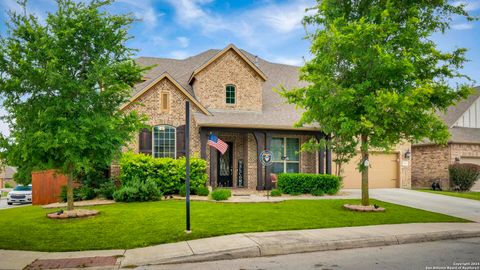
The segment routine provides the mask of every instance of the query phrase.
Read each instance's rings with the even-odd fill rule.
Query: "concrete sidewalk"
[[[114,269],[156,264],[193,262],[266,256],[307,252],[391,245],[429,241],[474,237],[480,237],[480,224],[476,223],[416,223],[412,224],[399,224],[304,230],[239,234],[208,238],[127,250],[90,251],[54,253],[0,250],[0,269],[22,269],[36,260],[95,257],[106,257],[113,256],[118,257],[117,263],[113,266],[101,269]]]

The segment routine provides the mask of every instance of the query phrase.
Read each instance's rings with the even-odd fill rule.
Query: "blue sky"
[[[130,33],[134,38],[128,43],[132,47],[138,49],[138,56],[152,56],[182,59],[211,48],[221,49],[231,42],[239,47],[270,61],[296,65],[301,65],[304,58],[309,60],[308,43],[304,38],[305,31],[301,23],[305,8],[313,6],[316,1],[310,0],[184,0],[118,0],[109,8],[112,13],[121,13],[130,12],[140,20],[132,26]],[[460,46],[468,49],[467,57],[471,60],[465,65],[463,72],[475,80],[480,84],[480,22],[467,22],[461,18],[454,18],[452,22],[452,29],[445,34],[435,34],[432,38],[442,50],[450,50]],[[38,15],[41,20],[45,18],[47,12],[55,11],[55,0],[29,0],[28,10]],[[15,0],[0,0],[0,33],[5,34],[7,15],[6,10],[19,10]],[[480,16],[480,0],[458,1],[456,3],[465,3],[472,15]],[[0,132],[6,135],[8,127],[0,121]],[[0,107],[0,115],[5,112]]]

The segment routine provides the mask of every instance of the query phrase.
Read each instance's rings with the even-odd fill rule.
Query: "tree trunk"
[[[361,138],[361,156],[362,156],[360,168],[362,168],[361,172],[362,176],[362,205],[367,206],[369,205],[369,198],[368,181],[368,177],[369,163],[366,167],[365,165],[365,161],[369,159],[368,142],[368,136],[366,135],[362,135]]]
[[[74,208],[73,186],[73,166],[69,166],[68,178],[67,185],[67,210],[73,210]]]

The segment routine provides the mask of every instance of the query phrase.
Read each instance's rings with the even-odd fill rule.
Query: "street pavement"
[[[268,232],[237,234],[179,242],[126,250],[100,250],[72,252],[39,252],[0,250],[0,269],[22,269],[36,261],[55,260],[49,262],[51,263],[73,259],[87,260],[93,257],[108,259],[113,256],[118,259],[115,265],[124,268],[133,268],[139,266],[170,264],[175,263],[204,262],[218,260],[265,257],[299,253],[385,246],[434,241],[441,241],[449,239],[474,238],[480,237],[480,223],[414,223],[410,224],[396,224],[335,228],[307,230]]]
[[[440,213],[465,219],[477,222],[480,222],[480,201],[449,196],[405,189],[369,189],[370,197],[376,199],[387,202],[429,211]],[[354,196],[361,198],[361,191],[358,189],[346,189],[345,191]]]
[[[3,196],[0,200],[0,210],[8,209],[12,208],[28,206],[32,204],[18,204],[8,205],[7,202],[6,198],[3,198]]]
[[[147,270],[184,269],[206,270],[214,269],[231,270],[248,269],[290,269],[294,270],[301,269],[330,270],[358,270],[367,269],[398,270],[455,269],[480,269],[480,238],[448,240],[389,246],[319,252],[295,254],[277,256],[215,261],[198,263],[145,266],[134,268]],[[462,264],[470,264],[470,268]]]

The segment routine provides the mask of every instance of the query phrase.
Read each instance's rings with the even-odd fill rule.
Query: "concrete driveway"
[[[370,189],[370,197],[376,199],[387,202],[411,207],[458,217],[477,222],[480,222],[480,201],[430,193],[404,189]],[[361,191],[358,189],[346,189],[344,190],[356,196],[361,197]]]

